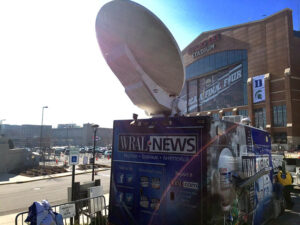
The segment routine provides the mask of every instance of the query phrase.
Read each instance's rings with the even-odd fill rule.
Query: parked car
[[[55,156],[60,156],[62,152],[63,154],[65,150],[66,149],[56,149],[55,152]]]
[[[100,148],[97,150],[97,154],[98,153],[104,154],[105,150],[106,149]]]
[[[112,151],[111,150],[107,150],[104,152],[104,156],[107,156],[105,157],[110,156],[112,155]]]

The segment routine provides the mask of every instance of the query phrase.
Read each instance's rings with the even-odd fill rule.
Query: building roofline
[[[288,8],[284,8],[286,9],[280,10],[280,11],[276,13],[266,17],[262,19],[253,21],[240,24],[230,26],[216,29],[202,32],[201,34],[196,37],[193,41],[182,50],[182,52],[185,52],[189,46],[195,42],[200,36],[207,34],[214,33],[218,31],[223,31],[234,28],[238,28],[243,26],[253,24],[262,22],[279,15],[280,14],[281,14],[288,11],[292,12],[292,10]]]

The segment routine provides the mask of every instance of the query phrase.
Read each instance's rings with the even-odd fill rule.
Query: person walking
[[[291,196],[290,192],[291,192],[293,188],[292,184],[293,182],[293,178],[289,172],[282,168],[284,167],[280,166],[278,167],[279,171],[277,174],[277,178],[279,182],[283,187],[283,193],[287,206],[287,208],[292,208],[294,204],[291,198]]]

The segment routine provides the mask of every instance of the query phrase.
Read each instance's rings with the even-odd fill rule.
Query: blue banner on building
[[[265,75],[260,75],[252,78],[253,80],[253,103],[257,103],[263,101],[265,101],[265,84],[264,79]]]

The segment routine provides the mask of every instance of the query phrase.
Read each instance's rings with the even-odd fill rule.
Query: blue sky
[[[136,0],[134,1],[144,6],[154,13],[163,21],[173,34],[181,49],[185,47],[202,32],[215,29],[249,22],[262,19],[275,13],[283,9],[288,8],[293,9],[293,22],[295,30],[299,30],[300,16],[300,0]]]
[[[1,98],[0,109],[0,120],[5,119],[4,124],[40,124],[42,107],[47,106],[44,117],[44,124],[55,126],[60,123],[74,123],[81,125],[88,122],[97,123],[102,127],[113,127],[113,120],[131,118],[133,113],[138,113],[140,118],[145,117],[144,112],[133,104],[124,92],[124,88],[105,62],[98,45],[95,32],[95,22],[98,11],[108,0],[53,0],[49,1],[33,0],[0,0],[0,20],[1,34],[0,39],[1,83],[0,94]],[[295,29],[299,30],[299,14],[300,0],[160,0],[134,0],[149,9],[161,19],[169,29],[182,49],[198,36],[201,32],[251,21],[261,19],[285,8],[293,9]]]

